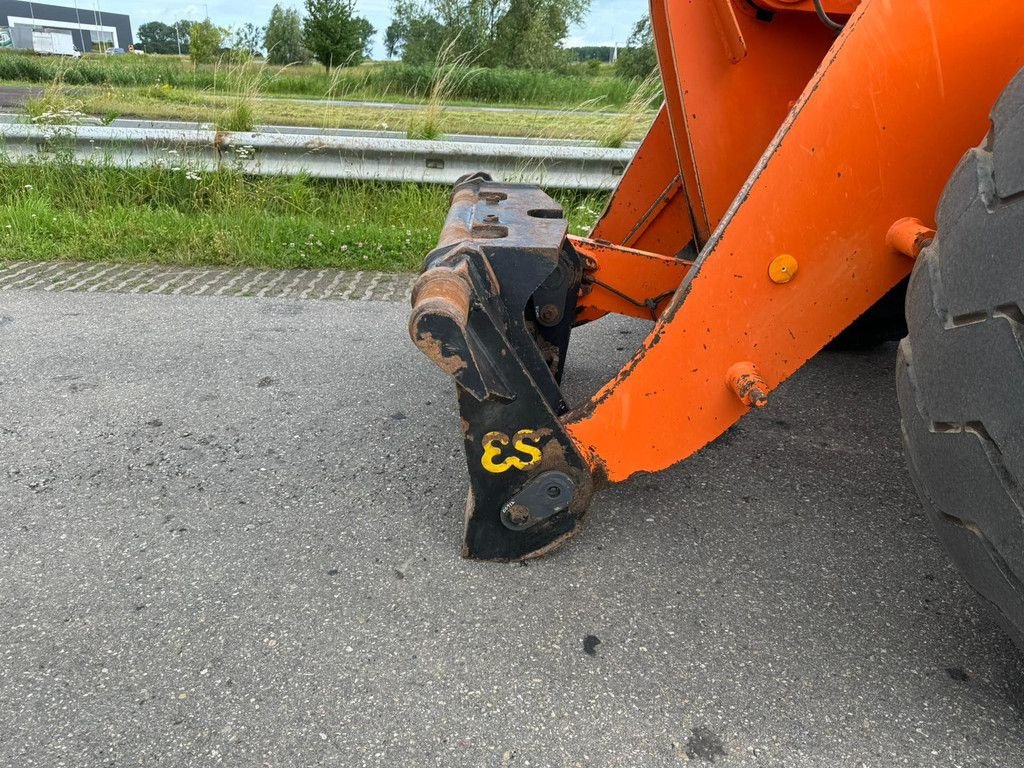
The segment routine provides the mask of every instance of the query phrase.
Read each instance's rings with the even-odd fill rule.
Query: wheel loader
[[[942,542],[976,590],[992,605],[1020,646],[1024,634],[1024,158],[1024,3],[1010,0],[651,0],[651,16],[665,96],[661,110],[589,237],[569,237],[561,208],[539,188],[495,182],[483,172],[457,182],[443,232],[413,290],[410,335],[422,353],[455,380],[469,473],[464,556],[508,562],[546,554],[575,534],[599,489],[680,462],[722,434],[752,409],[769,407],[775,388],[840,335],[866,334],[885,301],[904,296],[907,330],[894,361],[903,438],[911,477]],[[572,328],[610,314],[648,319],[654,325],[636,353],[588,402],[568,403],[560,387]]]

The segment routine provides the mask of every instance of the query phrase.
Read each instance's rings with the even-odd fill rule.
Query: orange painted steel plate
[[[801,11],[807,13],[815,13],[814,0],[752,0],[756,5],[766,10],[786,12]],[[831,15],[842,16],[852,14],[857,8],[860,0],[822,0],[823,11]]]
[[[587,322],[598,318],[607,313],[615,313],[653,320],[663,312],[691,266],[691,261],[601,243],[588,239],[571,237],[571,241],[575,249],[585,261],[590,259],[597,266],[596,270],[585,269],[584,282],[586,287],[589,277],[597,281],[589,284],[588,289],[577,302],[577,322]],[[651,299],[653,306],[644,306],[643,301]],[[635,301],[627,300],[623,295]]]
[[[608,206],[590,234],[591,238],[654,253],[675,254],[692,239],[692,231],[684,197],[678,179],[679,172],[674,143],[666,110],[663,106],[609,201]]]
[[[677,158],[699,242],[703,245],[720,221],[836,37],[812,14],[777,14],[771,22],[757,20],[749,6],[727,0],[702,0],[698,2],[652,0],[652,18],[665,87],[667,108],[677,148]],[[747,53],[735,62],[736,35],[741,36]]]
[[[567,416],[567,428],[585,456],[613,482],[639,471],[662,469],[692,454],[748,412],[723,380],[735,362],[751,361],[773,389],[908,273],[912,262],[885,244],[892,222],[909,215],[931,224],[937,199],[955,163],[987,130],[987,114],[1003,87],[1024,63],[1020,32],[1024,27],[1024,3],[867,0],[854,15],[783,128],[664,315],[633,360],[581,410]],[[780,253],[792,253],[800,262],[800,277],[785,285],[772,283],[766,267]],[[693,7],[680,1],[674,9]]]

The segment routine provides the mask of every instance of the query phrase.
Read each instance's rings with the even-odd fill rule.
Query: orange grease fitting
[[[798,271],[798,262],[791,254],[781,254],[771,261],[769,268],[769,276],[772,281],[777,284],[786,284],[795,278]]]
[[[886,237],[886,243],[897,252],[914,259],[918,257],[922,249],[930,244],[936,235],[936,230],[923,224],[919,219],[911,217],[904,217],[895,222],[888,231]]]
[[[753,363],[745,361],[737,363],[730,367],[726,376],[726,381],[744,405],[760,408],[768,405],[768,387],[766,383],[757,371]]]

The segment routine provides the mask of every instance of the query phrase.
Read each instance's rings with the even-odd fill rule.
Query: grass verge
[[[0,82],[48,83],[59,79],[70,85],[96,85],[112,87],[161,86],[220,93],[237,93],[240,83],[258,80],[260,92],[293,97],[322,97],[331,90],[340,98],[379,100],[428,100],[438,76],[435,67],[386,62],[339,68],[329,73],[319,66],[272,67],[258,60],[238,65],[220,62],[193,67],[188,60],[172,56],[86,56],[74,61],[17,51],[0,51]],[[595,74],[585,67],[562,73],[477,67],[465,60],[455,63],[456,74],[449,76],[452,100],[486,104],[553,106],[596,100],[609,107],[624,106],[637,86],[614,76],[602,68]]]
[[[328,181],[297,177],[248,177],[228,169],[205,174],[183,168],[123,170],[99,165],[77,166],[59,159],[35,164],[15,165],[0,159],[0,262],[28,259],[241,266],[276,268],[335,268],[415,272],[436,243],[448,206],[449,189],[436,186]],[[607,196],[567,192],[555,194],[566,209],[574,233],[590,228]]]
[[[405,131],[416,135],[421,126],[431,121],[431,105],[424,105],[417,109],[395,109],[384,106],[342,106],[301,102],[294,99],[201,93],[175,88],[144,88],[122,89],[87,87],[74,87],[66,89],[83,113],[94,116],[116,115],[128,117],[219,123],[242,103],[258,108],[259,120],[262,124]],[[499,136],[520,136],[556,139],[594,140],[604,145],[610,136],[619,141],[642,139],[654,118],[655,112],[647,112],[642,115],[581,115],[569,110],[549,113],[468,111],[447,109],[444,113],[444,133],[449,134],[469,134]],[[584,103],[580,108],[584,110],[598,108]]]

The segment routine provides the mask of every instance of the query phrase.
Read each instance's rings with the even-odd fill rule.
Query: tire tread
[[[981,146],[968,152],[950,178],[937,212],[938,236],[919,258],[908,287],[906,303],[908,334],[901,344],[897,362],[897,384],[904,444],[911,476],[940,539],[971,585],[995,610],[1022,650],[1024,635],[1024,311],[1024,260],[1019,244],[1024,232],[1024,71],[1011,82],[993,111],[992,132]]]

